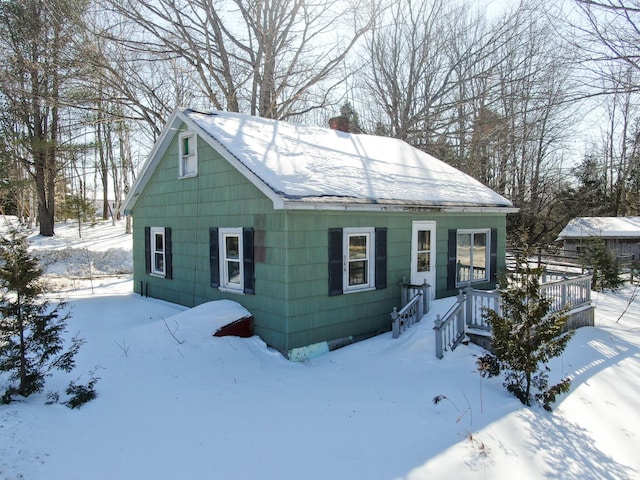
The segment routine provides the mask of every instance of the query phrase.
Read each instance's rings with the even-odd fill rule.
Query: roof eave
[[[503,214],[512,213],[517,213],[520,209],[512,206],[492,205],[454,205],[432,204],[421,204],[401,202],[379,202],[354,199],[350,201],[329,201],[317,199],[316,201],[309,199],[298,199],[294,200],[281,198],[282,202],[281,208],[288,210],[312,210],[335,211],[373,211],[396,212],[435,212],[458,213],[499,213]],[[279,209],[274,204],[274,208]]]
[[[453,203],[443,204],[424,202],[408,202],[404,200],[379,200],[364,198],[337,198],[333,200],[328,198],[314,197],[291,198],[281,192],[275,191],[250,169],[230,152],[227,148],[190,118],[183,109],[176,109],[167,122],[141,170],[135,182],[126,198],[121,210],[126,215],[130,215],[140,195],[143,191],[172,139],[178,125],[182,122],[186,124],[188,129],[195,132],[213,148],[268,198],[272,201],[275,210],[378,211],[398,211],[464,213],[517,213],[519,209],[511,205],[489,204],[459,204]]]

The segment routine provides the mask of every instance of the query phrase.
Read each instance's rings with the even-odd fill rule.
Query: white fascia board
[[[380,212],[428,212],[467,213],[516,213],[520,209],[513,207],[456,207],[436,205],[430,206],[405,205],[401,204],[366,203],[348,202],[343,203],[339,202],[312,202],[306,201],[281,199],[284,205],[282,208],[289,210],[353,211]]]
[[[506,214],[519,212],[520,209],[517,207],[507,207],[475,206],[461,206],[459,207],[446,207],[441,211],[448,213],[506,213]]]

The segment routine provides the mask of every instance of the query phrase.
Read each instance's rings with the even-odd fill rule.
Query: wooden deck
[[[424,285],[419,289],[414,288],[413,298],[405,292],[402,297],[405,304],[399,313],[395,308],[391,315],[392,321],[393,338],[397,337],[405,330],[419,321],[434,321],[436,352],[437,358],[443,358],[445,351],[454,349],[466,338],[486,349],[490,349],[491,335],[491,327],[487,323],[482,314],[484,307],[500,312],[500,294],[499,285],[494,291],[478,290],[468,287],[460,292],[457,297],[451,297],[448,302],[436,301],[432,312],[429,303],[421,303],[428,294],[428,286]],[[541,286],[542,293],[552,300],[551,313],[559,311],[564,308],[568,309],[567,330],[594,325],[594,307],[591,303],[591,275],[582,275],[571,278],[563,278],[545,282]]]

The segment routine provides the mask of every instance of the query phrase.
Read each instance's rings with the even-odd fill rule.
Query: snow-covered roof
[[[274,201],[274,208],[343,208],[347,205],[380,208],[425,208],[515,211],[511,202],[466,174],[398,139],[360,134],[350,134],[328,128],[313,127],[223,111],[203,112],[186,109],[176,111],[164,131],[176,129],[181,121],[196,132]],[[146,170],[153,170],[155,148],[125,206],[131,208],[150,174]]]
[[[620,238],[636,238],[640,239],[640,217],[579,217],[571,220],[559,235],[558,239],[561,240],[573,238],[582,238],[595,236],[599,237]]]

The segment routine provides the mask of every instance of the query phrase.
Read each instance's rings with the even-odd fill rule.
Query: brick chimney
[[[332,129],[348,133],[350,132],[349,119],[344,116],[338,116],[329,119],[329,127]]]

